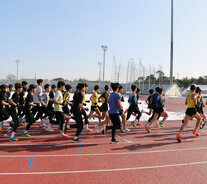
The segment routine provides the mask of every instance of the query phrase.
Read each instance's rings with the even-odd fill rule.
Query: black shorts
[[[123,110],[119,110],[119,115],[122,116],[120,115],[124,114]]]
[[[69,107],[68,109],[68,105],[67,105],[62,108],[64,113],[67,114],[71,113],[70,112]]]
[[[95,111],[99,110],[98,106],[91,106],[91,111]]]
[[[103,105],[99,107],[100,112],[107,112],[108,110],[108,105],[107,104],[103,104]]]
[[[151,104],[149,104],[148,107],[148,109],[153,109],[153,105]]]
[[[192,116],[197,114],[196,108],[188,108],[186,111],[186,115],[188,115],[192,117]]]
[[[158,107],[160,108],[156,107],[154,108],[152,109],[154,109],[154,113],[161,114],[163,111],[164,113],[164,111],[163,107]]]

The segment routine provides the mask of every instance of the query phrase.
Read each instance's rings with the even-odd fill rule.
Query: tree
[[[7,80],[12,81],[16,80],[16,76],[12,74],[8,74],[6,78]]]

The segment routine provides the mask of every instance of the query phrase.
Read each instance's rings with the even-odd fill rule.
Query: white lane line
[[[128,141],[128,140],[118,135],[115,136],[118,137],[118,138],[123,140],[128,143],[132,143],[132,141]]]
[[[109,142],[96,142],[92,143],[54,143],[32,144],[13,144],[15,143],[7,144],[0,144],[0,147],[9,146],[9,147],[16,146],[50,146],[67,145],[106,145],[111,143]],[[128,144],[145,143],[159,143],[164,142],[175,143],[175,144],[177,143],[176,139],[174,140],[157,140],[143,141],[145,140],[137,141],[120,142],[117,144]],[[194,137],[196,138],[186,139],[182,139],[186,142],[189,141],[193,141],[206,140],[207,138],[202,138]],[[29,137],[28,140],[30,139]]]
[[[186,163],[180,164],[166,165],[148,166],[142,167],[124,168],[111,169],[95,170],[89,170],[71,171],[64,171],[46,172],[34,172],[16,173],[0,173],[0,176],[13,175],[42,175],[59,174],[72,174],[89,173],[106,172],[113,172],[122,171],[139,170],[152,169],[165,168],[174,167],[189,166],[196,165],[207,164],[207,161],[202,161],[204,162],[198,162]]]
[[[127,155],[138,154],[142,154],[159,153],[173,152],[184,151],[189,151],[202,150],[207,149],[207,147],[200,147],[196,148],[189,148],[177,149],[161,150],[148,151],[136,152],[125,152],[109,153],[102,153],[86,154],[65,154],[59,155],[61,154],[55,155],[32,155],[34,157],[38,158],[39,157],[75,157],[92,156],[102,156],[119,155]],[[31,155],[4,155],[0,155],[0,159],[3,158],[25,158],[31,157]]]

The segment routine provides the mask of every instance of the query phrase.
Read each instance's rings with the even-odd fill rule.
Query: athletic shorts
[[[148,109],[153,109],[153,105],[151,104],[149,104],[148,107]]]
[[[200,114],[201,114],[201,110],[200,107],[196,106],[196,111]]]
[[[196,108],[188,108],[186,111],[186,115],[188,115],[192,117],[192,116],[197,114]]]
[[[91,106],[91,111],[95,111],[99,110],[98,106]]]
[[[108,105],[107,104],[103,104],[103,105],[99,107],[100,112],[107,112],[108,110]]]
[[[158,107],[160,108],[156,107],[155,106],[154,111],[155,113],[160,114],[163,112],[164,112],[164,111],[163,107]]]
[[[124,114],[123,110],[119,110],[119,115],[122,116],[120,115]]]

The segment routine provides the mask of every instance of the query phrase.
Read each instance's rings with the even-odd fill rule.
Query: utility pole
[[[174,19],[173,21],[174,17],[172,16],[174,16],[173,12],[173,8],[174,4],[173,6],[173,0],[171,0],[171,44],[170,59],[170,83],[172,86],[173,82],[173,49],[174,43],[173,38],[173,34],[174,22],[173,24]]]
[[[108,48],[107,46],[103,46],[102,44],[101,48],[103,49],[103,83],[105,80],[105,54]]]
[[[17,71],[16,76],[17,80],[18,80],[19,70],[19,65],[20,61],[18,60],[15,61],[17,65],[17,69],[16,73]]]
[[[101,71],[102,63],[100,62],[98,62],[99,68],[99,85],[101,81]]]

